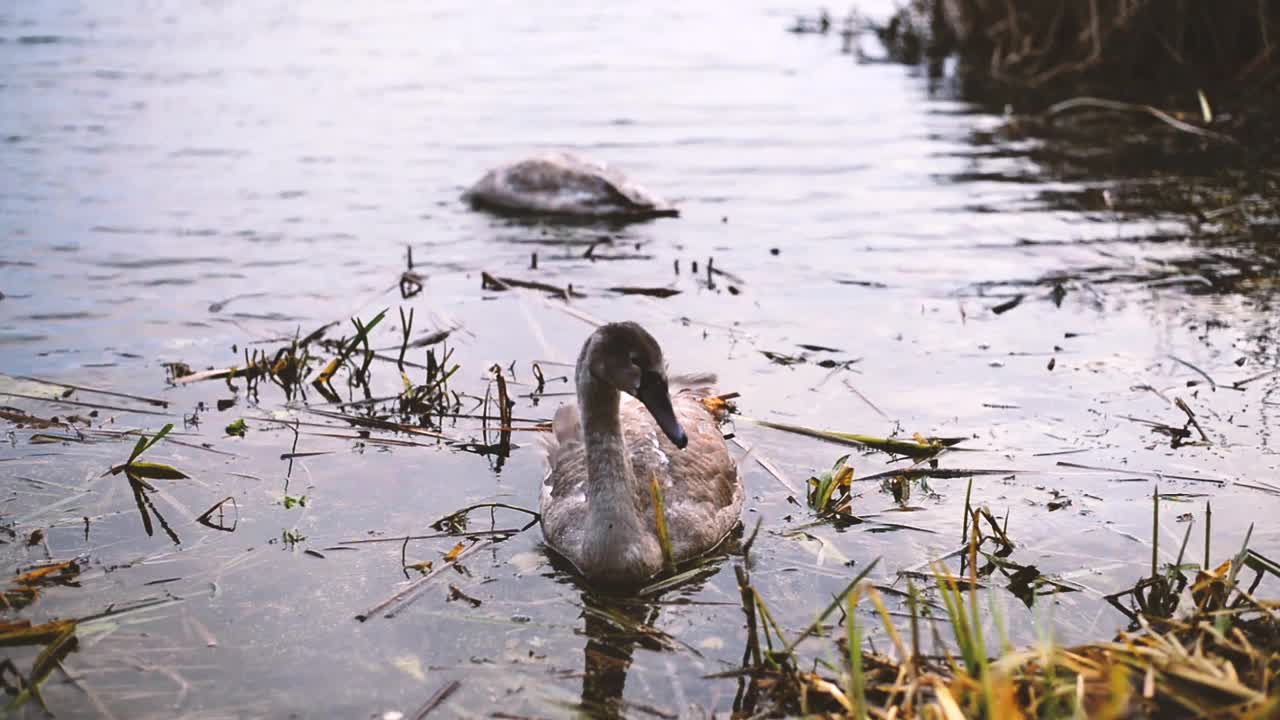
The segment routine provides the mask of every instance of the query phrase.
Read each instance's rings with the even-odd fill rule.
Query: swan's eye
[[[638,354],[632,353],[630,356],[630,360],[633,365],[638,368],[643,368]]]

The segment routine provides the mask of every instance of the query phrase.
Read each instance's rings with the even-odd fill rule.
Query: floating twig
[[[112,396],[144,402],[157,407],[168,408],[169,402],[165,400],[144,396],[99,389],[85,386],[42,379],[29,376],[19,375],[14,378],[42,384],[56,386],[96,394]]]
[[[117,412],[123,412],[163,417],[172,416],[173,413],[162,412],[142,409],[76,401],[55,397],[44,397],[11,392],[0,392],[0,396],[11,397],[36,401]]]
[[[1237,144],[1238,140],[1226,134],[1198,127],[1177,119],[1164,111],[1150,105],[1131,103],[1086,96],[1082,96],[1058,102],[1046,109],[1044,114],[1049,117],[1079,108],[1093,108],[1124,112],[1145,113],[1179,131],[1231,144]]]
[[[1210,385],[1212,389],[1216,390],[1218,386],[1214,379],[1203,370],[1188,361],[1182,359],[1172,355],[1166,357],[1194,371],[1206,380]]]
[[[488,538],[475,542],[450,558],[446,558],[441,565],[426,575],[412,583],[366,611],[355,616],[358,621],[364,622],[376,614],[386,610],[384,617],[389,619],[393,617],[410,604],[420,589],[444,572],[454,567],[463,559],[478,550],[500,541],[496,538]]]
[[[422,720],[443,703],[459,689],[461,685],[461,681],[453,680],[438,689],[414,715],[414,720]]]

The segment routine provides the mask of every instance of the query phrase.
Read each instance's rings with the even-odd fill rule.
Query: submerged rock
[[[678,215],[678,211],[665,201],[630,181],[622,173],[603,164],[568,153],[550,153],[491,170],[461,196],[474,207],[501,212],[608,218],[643,218]]]

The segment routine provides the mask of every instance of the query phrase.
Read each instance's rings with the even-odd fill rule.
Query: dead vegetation
[[[1208,90],[1235,91],[1272,87],[1280,80],[1280,59],[1276,55],[1276,42],[1280,35],[1280,5],[1269,0],[1227,0],[1211,4],[1113,0],[1075,0],[1048,4],[986,0],[938,0],[946,31],[953,35],[959,49],[978,67],[986,68],[996,79],[1036,87],[1063,81],[1114,81],[1168,88],[1175,83]]]
[[[877,563],[870,563],[806,630],[789,641],[751,581],[748,556],[736,569],[747,633],[740,670],[720,675],[739,679],[733,712],[742,717],[816,715],[858,718],[1160,718],[1165,717],[1270,718],[1280,709],[1280,696],[1273,684],[1280,675],[1280,605],[1252,595],[1265,576],[1280,580],[1280,567],[1247,548],[1215,567],[1176,564],[1139,581],[1129,595],[1139,599],[1139,607],[1126,611],[1135,624],[1113,639],[1066,648],[1049,641],[1019,650],[1009,644],[1000,614],[992,605],[1000,635],[992,639],[984,629],[980,580],[1014,545],[988,511],[971,511],[972,522],[959,573],[954,575],[940,560],[932,563],[932,593],[907,580],[907,627],[898,627],[878,586],[864,579]],[[798,649],[809,635],[822,636],[839,648],[838,663],[802,656]],[[867,636],[874,631],[889,646],[882,651],[867,645]],[[877,621],[865,625],[858,612],[869,603]],[[930,594],[941,600],[943,613],[935,614]],[[1244,570],[1256,573],[1247,587]]]

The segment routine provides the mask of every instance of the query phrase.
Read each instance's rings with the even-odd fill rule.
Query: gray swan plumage
[[[463,194],[462,199],[477,208],[501,212],[598,218],[637,219],[678,215],[678,211],[668,203],[630,180],[619,171],[604,164],[568,153],[561,152],[540,155],[491,170]]]
[[[656,477],[661,488],[673,558],[678,564],[714,549],[737,526],[745,496],[741,478],[715,417],[703,400],[713,395],[707,376],[668,379],[660,347],[653,337],[636,323],[603,325],[586,340],[575,367],[578,406],[564,405],[556,413],[546,445],[548,471],[540,491],[541,522],[547,545],[569,561],[587,580],[608,584],[635,584],[649,579],[663,571],[664,559],[658,537],[649,478]]]

